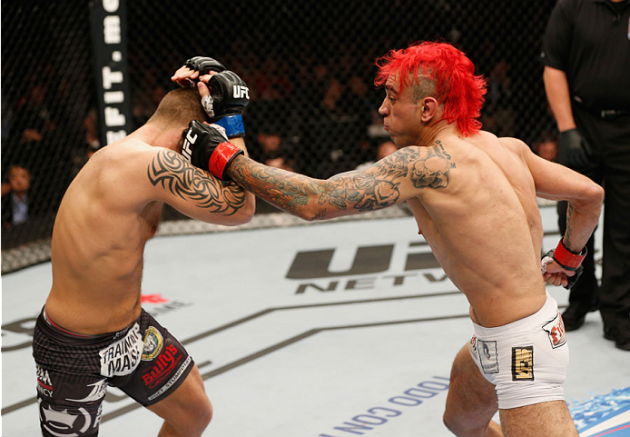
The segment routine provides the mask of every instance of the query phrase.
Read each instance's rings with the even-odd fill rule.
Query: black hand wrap
[[[189,68],[193,70],[199,71],[200,75],[204,75],[209,73],[210,71],[221,72],[226,70],[225,66],[216,60],[212,58],[208,57],[197,56],[187,60],[184,65]]]
[[[224,129],[216,125],[207,125],[194,119],[190,123],[188,128],[183,131],[183,142],[182,155],[195,166],[211,172],[214,176],[222,180],[226,180],[225,169],[233,159],[240,154],[245,153],[241,149],[228,142]]]
[[[589,158],[591,154],[591,148],[587,141],[582,136],[577,129],[570,129],[560,133],[558,140],[558,162],[572,169],[577,170],[583,169],[589,162]]]

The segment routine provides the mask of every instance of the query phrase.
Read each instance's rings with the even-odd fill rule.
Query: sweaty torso
[[[500,326],[533,314],[544,304],[546,294],[539,263],[543,233],[540,215],[536,202],[535,185],[528,167],[518,149],[510,145],[509,140],[501,140],[489,133],[483,132],[470,138],[447,138],[441,143],[453,166],[448,173],[448,186],[441,188],[426,188],[419,197],[408,201],[420,229],[448,276],[467,297],[471,305],[471,318],[477,323],[487,327]]]
[[[54,227],[52,243],[53,286],[46,304],[47,313],[55,323],[71,331],[86,334],[96,334],[116,331],[125,327],[138,317],[140,312],[140,291],[145,243],[156,233],[163,204],[156,202],[143,202],[127,175],[129,171],[129,162],[137,151],[148,145],[128,140],[108,146],[92,157],[70,185],[59,208]]]

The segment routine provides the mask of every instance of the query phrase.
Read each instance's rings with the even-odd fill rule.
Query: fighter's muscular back
[[[540,270],[540,257],[543,232],[540,214],[536,202],[536,186],[522,151],[513,139],[499,139],[486,131],[469,138],[451,136],[438,140],[430,148],[441,154],[442,165],[449,167],[444,176],[443,186],[423,188],[417,197],[409,199],[408,203],[424,236],[449,277],[467,297],[471,305],[471,318],[485,327],[500,326],[525,317],[537,311],[545,301],[545,286]]]
[[[221,183],[208,174],[190,166],[177,152],[159,147],[153,147],[137,139],[128,137],[101,150],[90,159],[68,188],[58,212],[53,232],[52,253],[53,285],[46,304],[46,311],[52,320],[65,329],[82,334],[96,334],[116,331],[129,325],[140,313],[140,292],[145,244],[156,232],[164,202],[168,203],[189,216],[213,223],[237,224],[249,221],[254,198],[235,187],[222,187]],[[198,199],[213,199],[213,205],[206,204]],[[160,179],[169,179],[165,184]]]

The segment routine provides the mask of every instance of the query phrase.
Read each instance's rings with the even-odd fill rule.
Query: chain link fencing
[[[415,41],[440,39],[454,44],[465,51],[488,81],[488,93],[481,119],[485,129],[502,136],[517,136],[532,146],[542,138],[554,137],[555,127],[544,94],[540,53],[543,32],[554,2],[544,0],[513,2],[494,0],[391,0],[384,2],[357,0],[284,1],[276,0],[187,3],[128,0],[126,28],[133,128],[141,126],[150,116],[165,93],[174,88],[169,76],[188,58],[199,54],[216,58],[244,79],[250,88],[251,102],[244,115],[249,153],[258,161],[323,179],[377,160],[381,144],[388,139],[377,111],[385,93],[374,88],[375,59],[393,48],[402,48]],[[2,224],[2,274],[49,259],[50,238],[56,210],[69,183],[99,145],[99,128],[89,4],[81,0],[58,2],[24,0],[20,2],[2,0]],[[11,192],[4,196],[9,174],[16,165],[29,171],[28,220],[16,224]],[[169,208],[165,213],[161,233],[213,232],[225,227],[200,225]],[[249,227],[274,226],[299,222],[259,200],[257,217]],[[403,208],[390,214],[407,214]]]

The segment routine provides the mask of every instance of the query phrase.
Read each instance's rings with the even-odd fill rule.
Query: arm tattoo
[[[439,141],[430,148],[406,148],[398,151],[364,171],[353,171],[337,175],[326,181],[316,180],[309,177],[262,165],[244,157],[239,157],[231,163],[228,171],[233,180],[266,201],[288,212],[296,212],[309,203],[309,199],[314,199],[320,207],[311,219],[325,219],[328,208],[335,210],[355,210],[361,212],[373,211],[394,205],[399,200],[401,184],[408,178],[415,188],[431,188],[440,189],[448,187],[450,170],[456,166]]]
[[[197,168],[192,166],[181,155],[169,150],[160,150],[149,165],[147,171],[148,177],[153,186],[160,186],[174,195],[186,200],[196,201],[199,208],[207,209],[209,213],[224,213],[231,216],[245,205],[245,193],[242,188],[235,186],[223,187],[219,180],[209,177]]]

